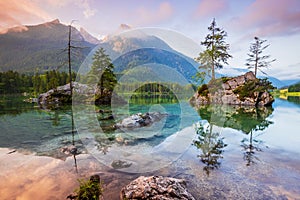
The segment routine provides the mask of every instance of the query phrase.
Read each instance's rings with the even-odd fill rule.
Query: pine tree
[[[115,74],[113,73],[114,67],[112,63],[111,64],[111,60],[107,54],[106,54],[104,49],[103,48],[99,48],[95,53],[93,57],[93,61],[92,65],[91,70],[89,73],[89,75],[96,76],[100,80],[98,84],[98,85],[100,88],[100,96],[103,96],[103,92],[104,88],[109,89],[107,90],[112,91],[117,82]]]
[[[254,68],[254,72],[255,78],[257,75],[257,70],[261,71],[263,74],[267,74],[262,70],[259,68],[265,68],[270,66],[270,62],[271,63],[275,61],[275,59],[267,61],[270,57],[270,55],[261,56],[263,55],[261,55],[264,49],[266,49],[269,45],[262,46],[268,40],[263,40],[257,37],[254,37],[255,42],[250,44],[250,53],[248,54],[249,58],[245,61],[247,61],[246,66],[248,66],[248,69]]]
[[[200,69],[207,69],[212,72],[211,73],[211,78],[215,80],[215,68],[221,68],[223,67],[222,63],[227,64],[227,59],[232,57],[227,51],[229,50],[229,46],[230,45],[225,42],[225,36],[226,38],[227,34],[225,31],[218,27],[217,26],[215,19],[214,18],[211,24],[208,28],[208,29],[210,33],[208,34],[203,42],[200,43],[206,47],[206,50],[205,50],[198,55],[200,56],[195,59],[196,61],[201,63]]]

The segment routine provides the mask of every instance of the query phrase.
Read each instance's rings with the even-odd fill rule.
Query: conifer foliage
[[[228,58],[229,58],[233,57],[228,53],[229,47],[229,43],[228,45],[225,41],[226,36],[227,38],[227,32],[222,29],[218,27],[217,26],[215,19],[214,18],[210,26],[208,27],[209,33],[201,44],[202,45],[206,47],[206,50],[205,50],[199,54],[199,56],[195,59],[196,61],[201,63],[201,65],[199,68],[203,69],[207,69],[212,72],[211,73],[211,78],[215,80],[215,68],[222,68],[224,63],[225,64],[229,64],[227,62]]]

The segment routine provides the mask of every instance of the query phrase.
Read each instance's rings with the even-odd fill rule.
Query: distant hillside
[[[68,26],[61,24],[58,19],[53,21],[33,26],[25,26],[22,31],[15,28],[9,29],[7,33],[3,34],[0,34],[0,70],[3,71],[14,70],[20,72],[33,72],[37,69],[44,71],[59,68],[67,61],[67,52],[62,50],[66,49],[68,42]],[[90,36],[87,34],[83,36],[78,30],[72,27],[72,34],[73,46],[86,47],[76,51],[76,56],[73,56],[73,63],[74,70],[77,70],[79,66],[91,49],[95,47],[96,45],[86,41],[84,38]],[[66,67],[62,68],[66,70]],[[91,40],[94,39],[90,37]]]
[[[113,63],[115,67],[116,72],[127,71],[133,68],[147,64],[149,66],[154,65],[152,66],[161,65],[161,68],[156,68],[155,73],[163,75],[159,69],[165,67],[164,74],[166,76],[171,76],[170,72],[168,72],[168,68],[175,70],[185,78],[188,82],[192,82],[192,78],[197,72],[197,67],[196,67],[188,61],[188,59],[180,55],[173,52],[155,48],[145,48],[131,51],[123,55],[116,59]]]
[[[293,84],[299,81],[300,80],[281,80],[275,77],[266,75],[262,75],[264,76],[258,76],[258,78],[268,78],[268,79],[272,84],[274,86],[279,89],[281,88],[288,87],[288,86]],[[222,74],[226,76],[235,76],[243,74],[249,71],[249,69],[240,68],[230,67],[226,67],[228,68],[224,68],[221,72],[221,75],[219,76],[222,76]]]
[[[288,92],[300,92],[300,82],[297,83],[292,85],[288,87]]]

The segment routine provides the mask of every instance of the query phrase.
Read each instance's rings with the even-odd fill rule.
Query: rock
[[[147,177],[141,176],[134,180],[122,189],[120,193],[120,200],[131,199],[138,199],[167,200],[180,200],[178,199],[187,200],[194,200],[194,197],[187,191],[186,186],[186,182],[182,179],[178,179],[167,177],[157,176],[153,176]]]
[[[245,73],[244,78],[245,76],[246,81],[252,80],[256,80],[256,78],[253,72],[252,71],[248,71],[250,72]]]
[[[114,160],[116,161],[113,161],[111,165],[114,169],[118,169],[127,168],[131,166],[133,164],[126,161],[118,160]]]
[[[69,154],[73,155],[76,155],[77,153],[77,147],[73,145],[69,145],[71,146],[68,146],[61,148],[61,152],[66,153],[64,154],[71,155]]]
[[[262,91],[261,87],[264,87],[265,83],[260,80],[255,78],[253,72],[247,72],[246,74],[228,79],[224,82],[218,86],[218,84],[206,85],[207,90],[200,89],[200,95],[197,91],[190,100],[190,103],[195,106],[203,105],[211,103],[214,104],[244,105],[251,106],[267,106],[271,105],[274,101],[273,97],[266,89]],[[214,83],[217,83],[225,79],[216,79]]]
[[[140,128],[140,127],[152,125],[154,122],[158,122],[159,121],[167,115],[159,112],[155,112],[149,113],[148,112],[144,114],[141,113],[135,114],[124,119],[120,122],[115,125],[116,128],[130,128],[128,129],[136,128]]]
[[[246,80],[245,79],[245,75],[241,75],[243,76],[239,76],[235,78],[235,82],[236,81],[238,85],[240,85],[244,84]]]
[[[229,84],[228,83],[224,83],[223,82],[222,87],[224,90],[229,90],[230,88]]]
[[[229,88],[234,89],[238,86],[238,83],[234,80],[236,79],[232,79],[228,81],[227,80],[227,84],[231,87]]]
[[[117,104],[122,104],[127,103],[121,97],[111,91],[104,89],[103,94],[104,95],[100,96],[100,91],[98,87],[86,84],[84,84],[76,82],[72,82],[73,90],[73,97],[71,97],[70,83],[67,84],[50,90],[45,93],[40,94],[38,98],[38,102],[41,107],[54,107],[50,105],[57,105],[65,103],[70,103],[73,101],[84,102],[88,102],[98,104],[110,104],[112,98],[114,99],[114,103]],[[99,113],[105,113],[100,110]]]
[[[70,84],[68,82],[68,84],[61,86],[56,87],[58,88],[52,89],[51,89],[45,93],[40,94],[38,98],[38,103],[41,105],[57,104],[66,103],[72,102],[71,92],[70,88]],[[72,83],[74,94],[79,95],[87,96],[91,95],[95,93],[95,88],[85,84],[83,84],[76,82],[72,82]]]

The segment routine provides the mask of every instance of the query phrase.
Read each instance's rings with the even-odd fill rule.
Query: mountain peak
[[[52,27],[56,25],[59,25],[60,23],[59,19],[55,19],[55,20],[41,24],[42,25],[43,25],[47,27]]]
[[[81,27],[80,29],[80,33],[86,41],[87,41],[93,44],[99,44],[100,41],[90,34],[84,29]]]
[[[132,27],[126,24],[120,24],[119,29],[119,30],[123,30],[121,31],[131,29]]]
[[[59,19],[55,19],[55,20],[49,22],[49,23],[54,24],[60,24],[60,23]]]

